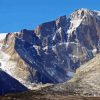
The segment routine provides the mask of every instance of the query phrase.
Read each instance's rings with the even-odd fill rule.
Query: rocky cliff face
[[[40,83],[38,82],[47,83],[59,83],[64,82],[72,78],[77,68],[82,64],[88,61],[94,57],[96,53],[100,52],[100,28],[99,30],[100,24],[100,12],[96,11],[93,11],[85,9],[81,9],[77,10],[68,17],[66,16],[62,16],[59,18],[53,21],[41,24],[34,30],[27,30],[25,29],[20,32],[12,33],[8,33],[5,38],[2,42],[3,46],[2,47],[2,51],[11,56],[10,57],[7,61],[8,65],[7,69],[12,68],[8,70],[9,74],[13,75],[13,77],[19,80],[23,84],[27,86],[26,84],[27,82],[32,83]],[[14,64],[12,65],[12,61]],[[11,68],[14,66],[16,67]],[[1,65],[2,67],[2,62]]]

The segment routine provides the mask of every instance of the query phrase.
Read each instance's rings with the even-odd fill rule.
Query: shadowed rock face
[[[80,9],[72,13],[69,17],[65,16],[62,16],[59,18],[53,21],[41,24],[34,30],[27,30],[25,29],[20,32],[16,33],[9,33],[4,41],[4,46],[3,51],[11,55],[10,61],[14,61],[18,64],[17,65],[14,75],[15,75],[17,79],[19,77],[25,81],[34,82],[39,83],[37,82],[50,83],[59,83],[64,82],[72,78],[75,71],[82,64],[93,58],[98,51],[99,53],[99,47],[100,31],[99,26],[100,28],[100,15],[99,17],[100,12],[92,11],[85,9]],[[21,70],[22,70],[25,71],[25,72],[24,76],[27,76],[23,79],[23,75],[21,75],[22,71]],[[18,68],[22,69],[20,70]]]
[[[15,79],[11,77],[11,76],[4,72],[5,71],[0,70],[0,95],[2,95],[6,93],[10,93],[14,92],[12,93],[16,92],[14,93],[18,92],[22,92],[27,90],[28,89]]]

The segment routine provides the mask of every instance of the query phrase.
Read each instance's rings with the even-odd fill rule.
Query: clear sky
[[[20,31],[20,30],[25,28],[29,29],[33,29],[38,25],[44,22],[50,21],[57,18],[62,15],[68,15],[75,10],[81,8],[86,8],[96,10],[100,10],[100,0],[0,0],[0,33],[3,32],[9,32]]]

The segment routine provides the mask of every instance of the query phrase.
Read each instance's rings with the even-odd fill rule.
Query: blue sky
[[[38,25],[44,22],[50,21],[57,18],[62,15],[68,15],[75,10],[81,8],[85,8],[97,10],[100,10],[100,0],[0,0],[0,33],[5,32],[9,32],[20,31],[20,30],[25,28],[29,29],[33,29]]]

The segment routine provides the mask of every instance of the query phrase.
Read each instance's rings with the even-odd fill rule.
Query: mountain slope
[[[15,100],[19,99],[19,100],[23,99],[27,99],[27,98],[31,100],[31,99],[38,100],[43,99],[50,100],[54,99],[52,100],[67,100],[65,99],[70,100],[100,100],[100,79],[99,81],[100,77],[100,54],[97,54],[94,58],[89,61],[81,66],[81,67],[77,69],[75,74],[73,78],[69,81],[64,83],[57,84],[52,86],[47,87],[37,91],[29,91],[22,93],[17,94],[13,94],[7,95],[3,97],[1,97],[5,100],[9,98],[12,99],[14,98]]]
[[[43,90],[47,92],[45,93],[49,92],[48,93],[51,91],[55,93],[59,93],[59,92],[63,94],[67,94],[86,96],[100,96],[100,79],[99,81],[100,77],[100,54],[97,54],[94,58],[89,61],[81,66],[79,66],[81,67],[77,69],[75,74],[74,75],[72,79],[66,82],[55,85],[51,87],[48,88],[50,89],[45,89]]]
[[[91,94],[95,96],[96,95],[100,95],[100,79],[99,81],[100,77],[100,54],[97,54],[99,55],[95,55],[97,56],[85,64],[80,67],[76,72],[74,77],[70,80],[70,82],[78,84],[79,90],[78,87],[75,91],[82,93],[81,92],[84,94]]]

